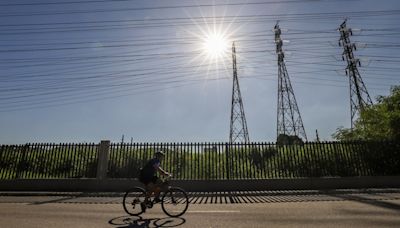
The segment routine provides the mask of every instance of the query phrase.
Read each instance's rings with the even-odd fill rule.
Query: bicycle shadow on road
[[[134,228],[167,227],[177,227],[182,225],[187,221],[183,218],[171,218],[173,217],[157,218],[144,219],[140,216],[119,216],[121,217],[112,218],[108,223],[112,225],[116,226],[116,228]]]

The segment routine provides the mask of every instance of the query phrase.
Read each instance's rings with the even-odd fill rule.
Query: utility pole
[[[318,130],[316,128],[316,141],[319,142],[320,142],[319,133],[318,135]]]
[[[354,55],[353,50],[356,51],[356,47],[355,43],[351,43],[350,38],[352,34],[351,28],[347,28],[346,21],[347,23],[347,19],[340,25],[339,30],[341,36],[339,40],[339,46],[343,47],[344,51],[342,55],[342,59],[347,62],[347,66],[345,71],[347,76],[349,76],[350,100],[351,122],[351,128],[353,129],[355,123],[357,118],[366,106],[372,105],[373,103],[368,92],[366,87],[358,70],[357,65],[361,67],[361,63],[359,59],[355,58]]]
[[[231,112],[230,131],[230,135],[229,139],[230,143],[234,143],[238,142],[243,143],[249,143],[249,138],[246,120],[243,105],[243,103],[240,91],[239,82],[237,74],[236,55],[235,43],[233,41],[232,48],[233,72],[233,80],[232,97]]]
[[[277,58],[278,68],[278,91],[277,114],[277,138],[280,135],[297,136],[307,141],[307,137],[299,110],[294,93],[286,67],[284,59],[284,52],[282,49],[283,42],[281,38],[281,30],[277,21],[274,28]]]

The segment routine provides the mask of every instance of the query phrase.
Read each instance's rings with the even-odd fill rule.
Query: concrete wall
[[[225,191],[250,191],[273,190],[317,190],[340,189],[382,188],[400,188],[400,176],[383,176],[381,177],[357,177],[335,178],[316,178],[294,179],[279,179],[257,180],[179,180],[170,182],[172,185],[181,187],[188,191],[208,192]],[[0,181],[0,191],[68,191],[91,192],[102,192],[107,191],[122,192],[134,186],[143,186],[137,180],[131,179],[105,179],[101,180],[97,179],[24,179],[18,180],[4,180]]]

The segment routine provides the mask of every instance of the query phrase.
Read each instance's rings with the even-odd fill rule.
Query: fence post
[[[229,147],[227,142],[225,145],[226,161],[226,176],[229,181],[230,177],[230,170],[231,166],[230,165],[230,160]]]
[[[97,173],[96,177],[98,180],[102,180],[107,178],[108,162],[109,153],[110,149],[110,141],[108,140],[103,140],[100,142],[98,158]]]

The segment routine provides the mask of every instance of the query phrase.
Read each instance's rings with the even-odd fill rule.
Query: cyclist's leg
[[[146,185],[146,198],[150,198],[153,193],[154,192],[156,187],[154,183],[152,182],[148,182]]]
[[[155,187],[154,189],[155,199],[158,201],[160,201],[160,198],[159,197],[162,189],[161,188],[161,187],[163,183],[158,177],[154,177],[152,181],[152,184],[153,182]]]

